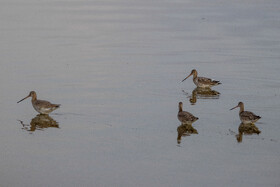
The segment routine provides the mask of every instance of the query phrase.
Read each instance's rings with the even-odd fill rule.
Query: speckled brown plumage
[[[203,77],[199,77],[197,76],[197,72],[194,68],[189,75],[184,79],[183,78],[182,82],[186,80],[186,79],[192,75],[193,75],[193,81],[196,86],[202,88],[212,88],[210,87],[215,86],[221,84],[220,82],[209,78]]]
[[[240,119],[242,122],[242,123],[246,124],[250,123],[254,123],[260,119],[261,117],[256,115],[252,112],[248,111],[244,111],[244,106],[243,102],[239,102],[237,106],[232,108],[231,110],[236,109],[234,108],[240,107],[239,115]]]
[[[191,124],[199,119],[200,118],[196,117],[190,113],[185,111],[183,111],[182,106],[183,108],[183,103],[181,102],[179,102],[179,109],[178,114],[177,116],[179,121],[183,124]]]
[[[48,114],[55,110],[56,109],[60,107],[60,104],[53,104],[47,101],[43,100],[37,100],[37,95],[35,91],[31,91],[28,96],[27,96],[21,100],[16,103],[18,103],[24,100],[29,97],[32,97],[31,101],[32,103],[33,108],[39,113],[42,114]]]

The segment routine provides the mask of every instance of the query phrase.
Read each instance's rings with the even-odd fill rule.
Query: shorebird
[[[31,91],[29,94],[29,95],[17,102],[18,103],[28,98],[28,97],[32,97],[32,100],[31,100],[33,107],[38,113],[43,114],[48,114],[55,110],[55,109],[59,108],[60,104],[53,104],[47,101],[43,100],[37,100],[37,96],[35,91]]]
[[[236,106],[229,110],[232,110],[238,107],[240,107],[239,116],[242,123],[247,124],[254,123],[260,119],[261,117],[256,115],[252,112],[248,111],[244,111],[244,106],[243,102],[239,102],[237,106]]]
[[[181,102],[179,102],[179,109],[178,114],[177,116],[179,121],[183,124],[191,124],[199,119],[200,118],[196,117],[190,113],[185,111],[183,111],[183,103]]]
[[[186,79],[192,75],[193,75],[193,81],[196,86],[202,88],[212,88],[210,87],[215,86],[221,84],[220,82],[209,78],[202,77],[198,77],[197,74],[197,72],[194,68],[189,75],[184,79],[183,78],[182,82],[186,80]]]

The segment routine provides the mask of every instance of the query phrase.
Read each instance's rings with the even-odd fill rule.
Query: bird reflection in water
[[[52,118],[49,115],[39,114],[31,120],[30,125],[28,124],[24,124],[23,121],[21,121],[19,120],[23,127],[22,129],[27,130],[25,131],[33,132],[37,130],[41,130],[52,127],[53,128],[59,128],[59,124]]]
[[[236,134],[236,136],[237,142],[241,143],[243,138],[243,134],[246,135],[260,134],[261,132],[255,124],[251,123],[245,123],[247,124],[241,123],[238,129],[238,132],[240,133]]]
[[[181,142],[181,137],[190,136],[192,134],[198,134],[198,131],[194,128],[193,128],[192,124],[180,124],[182,125],[178,126],[177,130],[178,134],[177,139],[177,143],[180,144]]]
[[[195,88],[192,92],[192,95],[189,94],[183,90],[181,91],[186,95],[187,95],[188,98],[191,98],[189,100],[192,105],[194,105],[197,101],[197,99],[219,99],[220,93],[217,91],[213,90],[210,88],[200,88],[199,87]]]

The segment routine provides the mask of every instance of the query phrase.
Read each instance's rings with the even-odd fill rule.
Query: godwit
[[[55,110],[55,109],[59,108],[60,104],[53,104],[47,101],[43,100],[37,100],[37,96],[35,91],[31,91],[28,96],[27,96],[21,100],[16,103],[18,103],[24,100],[29,97],[32,97],[32,100],[31,100],[33,107],[38,113],[43,114],[48,114]]]
[[[231,110],[236,109],[234,108],[240,107],[239,115],[240,119],[242,122],[243,123],[245,124],[254,123],[260,119],[261,117],[256,115],[253,113],[249,111],[244,111],[244,106],[243,102],[239,102],[237,106],[232,108],[233,109],[229,109]]]
[[[221,84],[220,82],[209,78],[201,77],[197,77],[197,72],[194,68],[189,75],[184,79],[183,78],[182,82],[186,80],[186,79],[192,75],[193,75],[193,81],[196,86],[202,88],[212,88],[210,87],[215,86]]]
[[[177,117],[178,117],[179,121],[183,124],[191,124],[199,119],[200,118],[196,117],[190,113],[185,111],[183,111],[183,103],[181,102],[179,102],[179,109]]]

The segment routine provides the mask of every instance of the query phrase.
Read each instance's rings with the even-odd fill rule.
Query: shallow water
[[[113,1],[34,0],[18,1],[0,0],[0,55],[1,59],[0,80],[1,85],[0,142],[0,186],[140,186],[280,186],[280,141],[279,137],[280,87],[280,53],[280,4],[279,0],[237,1],[179,1],[152,1],[148,0],[136,1],[121,0]],[[239,124],[238,110],[228,111],[240,101],[245,103],[245,110],[249,110],[263,117],[256,125],[261,134],[244,134],[241,142],[237,139]],[[220,95],[209,97],[195,91],[195,86],[190,78],[182,83],[181,80],[187,76],[193,68],[197,69],[199,75],[220,80],[223,84],[212,88]],[[38,98],[61,104],[61,108],[52,113],[48,119],[41,119],[32,107],[29,99],[17,104],[16,102],[27,95],[32,90],[36,90]],[[199,134],[185,134],[178,143],[177,128],[181,125],[177,119],[178,101],[184,102],[184,109],[199,117],[198,121],[192,124]],[[193,92],[197,94],[196,100],[191,100]]]

